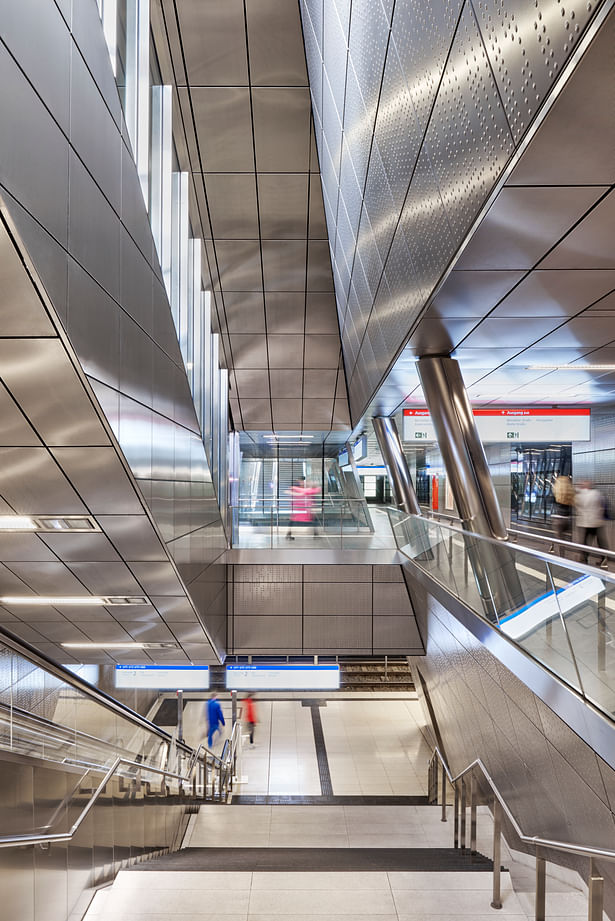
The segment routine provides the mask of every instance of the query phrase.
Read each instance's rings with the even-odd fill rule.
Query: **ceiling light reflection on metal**
[[[71,649],[79,649],[102,650],[113,649],[111,650],[126,649],[134,650],[137,649],[178,649],[178,644],[171,642],[167,642],[153,643],[132,641],[120,642],[67,642],[59,644],[64,648]]]
[[[27,531],[36,530],[37,526],[34,520],[30,517],[13,515],[2,515],[0,518],[0,530],[17,531]]]
[[[615,364],[608,364],[536,364],[527,366],[526,370],[552,370],[575,371],[611,371],[615,370]]]
[[[11,515],[0,515],[0,531],[68,532],[87,532],[100,531],[98,524],[91,516],[63,516]]]

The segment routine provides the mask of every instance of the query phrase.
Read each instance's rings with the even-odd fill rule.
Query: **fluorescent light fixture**
[[[553,370],[576,371],[610,371],[615,370],[615,364],[566,364],[562,365],[558,364],[538,364],[527,366],[526,370]]]
[[[302,434],[297,435],[289,434],[266,434],[262,437],[267,438],[284,439],[289,438],[294,439],[298,438],[305,439],[312,439],[316,436],[309,434],[302,435]]]
[[[46,605],[62,606],[69,605],[102,606],[133,605],[149,604],[148,599],[141,596],[134,597],[114,596],[93,596],[89,595],[79,596],[46,596],[32,595],[30,596],[0,596],[0,603],[10,605],[35,605],[39,606]]]
[[[27,531],[36,530],[37,526],[34,520],[30,517],[14,515],[2,515],[0,518],[0,530],[19,531]]]
[[[121,642],[67,642],[59,644],[64,648],[73,649],[108,650],[127,649],[133,650],[138,649],[174,649],[178,648],[177,643],[152,643],[131,641]]]

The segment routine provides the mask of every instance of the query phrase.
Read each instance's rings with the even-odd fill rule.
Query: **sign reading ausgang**
[[[118,664],[116,668],[116,687],[132,689],[185,690],[200,690],[209,688],[209,666],[126,665]]]
[[[590,440],[590,408],[567,408],[548,410],[533,408],[515,408],[511,409],[473,409],[479,436],[484,443],[555,443]],[[403,442],[420,443],[437,441],[435,431],[429,412],[424,409],[403,409]]]
[[[226,689],[249,690],[325,690],[340,688],[340,674],[338,665],[264,665],[239,664],[226,666]]]

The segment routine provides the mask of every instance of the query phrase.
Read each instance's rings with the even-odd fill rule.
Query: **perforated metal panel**
[[[235,585],[234,592],[234,609],[235,615],[280,615],[301,614],[302,608],[301,585],[296,583],[258,582],[240,582]]]

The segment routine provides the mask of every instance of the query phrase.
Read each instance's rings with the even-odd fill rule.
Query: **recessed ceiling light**
[[[153,649],[178,648],[176,643],[151,643],[130,641],[122,642],[111,642],[105,643],[87,642],[67,642],[59,644],[64,648],[71,649],[79,649],[102,650],[111,649],[115,650],[120,649],[128,649],[132,650],[139,649]]]
[[[606,371],[615,370],[615,364],[536,364],[527,366],[526,370],[554,370],[577,371]]]
[[[55,605],[59,606],[70,605],[101,606],[134,605],[143,605],[149,603],[148,599],[142,596],[133,597],[117,596],[93,596],[89,595],[79,596],[46,596],[32,595],[30,596],[0,596],[0,603],[10,605]]]
[[[263,437],[267,439],[277,439],[275,440],[284,439],[312,439],[316,436],[312,435],[299,435],[265,434]]]
[[[30,516],[18,515],[0,515],[0,531],[20,531],[55,532],[63,531],[78,532],[85,532],[100,531],[99,526],[91,516],[46,516],[34,515]]]

